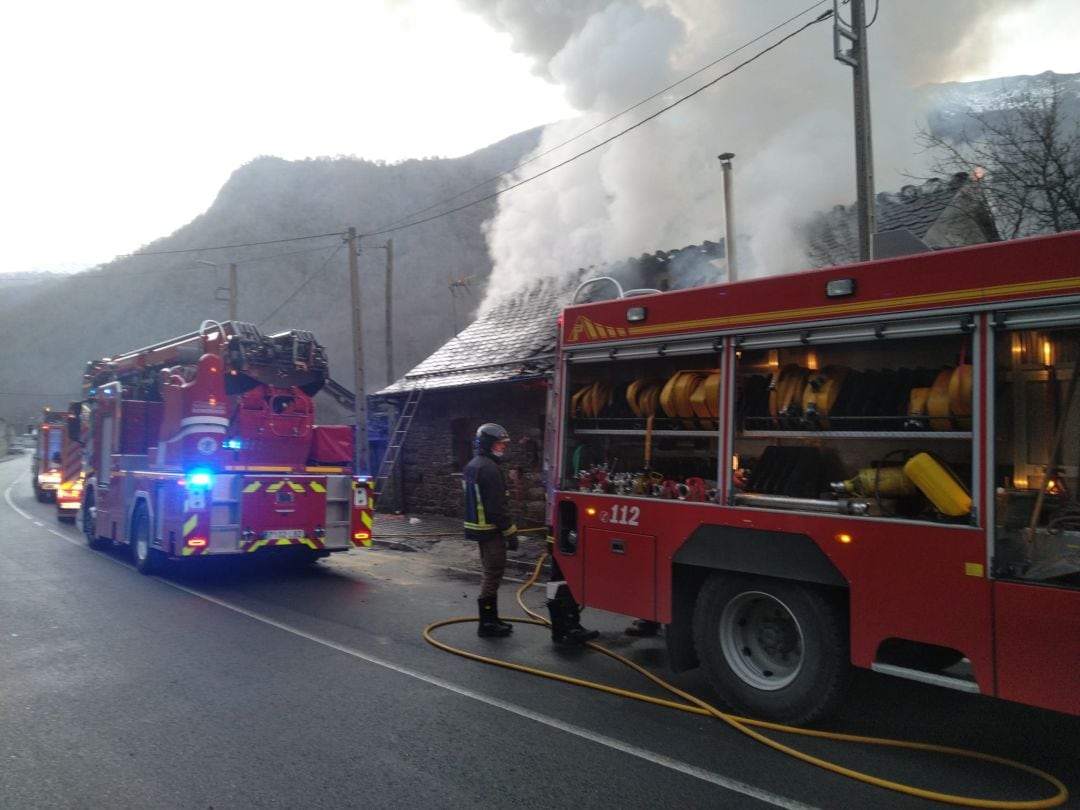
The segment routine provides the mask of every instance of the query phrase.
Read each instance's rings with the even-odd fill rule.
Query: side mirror
[[[67,417],[67,427],[69,439],[75,442],[81,442],[81,438],[80,423],[78,414],[72,414]]]

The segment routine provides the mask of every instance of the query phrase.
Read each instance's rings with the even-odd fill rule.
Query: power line
[[[276,259],[308,254],[326,250],[335,245],[328,244],[302,250],[279,253],[239,260],[231,262],[238,265],[245,265],[262,262],[266,262]],[[91,270],[98,269],[102,266],[98,266],[79,272],[65,275],[54,280],[58,283],[65,283],[69,281],[99,281],[98,277],[91,274]],[[147,267],[139,270],[109,272],[108,277],[110,279],[132,276],[145,276],[151,274],[165,272],[159,267]]]
[[[381,227],[385,229],[390,229],[419,215],[453,201],[502,178],[560,149],[601,128],[726,60],[830,0],[820,0],[715,60],[636,103],[602,121],[539,153],[494,176],[481,181],[453,196],[402,216]],[[388,231],[380,230],[368,235],[376,235]]]
[[[426,222],[436,217],[410,222],[411,218],[453,201],[479,188],[496,181],[576,141],[662,95],[750,46],[828,1],[820,0],[715,60],[614,115],[552,147],[521,162],[499,174],[482,181],[445,200],[430,205],[401,217],[388,225],[364,235],[379,235]],[[114,258],[132,258],[146,256],[175,255],[286,243],[305,240],[343,236],[341,232],[298,236],[282,239],[161,251],[144,251],[118,255]],[[552,168],[559,168],[622,135],[697,93],[730,74],[733,70],[635,125]],[[451,209],[437,216],[447,215],[488,200],[523,183],[518,183],[493,194],[474,201],[464,206]],[[736,70],[771,49],[770,48],[738,66]],[[806,28],[809,24],[780,41],[777,45]],[[542,176],[545,172],[541,172],[534,177]],[[818,18],[813,22],[820,22],[822,18]],[[402,228],[396,227],[404,222]]]
[[[498,197],[504,194],[565,166],[589,154],[653,120],[733,74],[807,29],[831,17],[833,12],[830,9],[733,68],[645,118],[563,161],[533,175],[485,196],[437,214],[403,224],[361,234],[362,237],[376,236],[403,230],[441,218]]]
[[[259,246],[273,244],[278,244],[304,240],[342,236],[341,232],[300,236],[288,238],[235,244],[183,249],[160,251],[144,251],[136,253],[120,254],[114,258],[132,258],[146,256],[154,256],[193,253],[205,251]]]
[[[636,109],[736,54],[828,1],[820,0],[715,60],[603,121],[500,173],[476,184],[451,197],[405,215],[385,226],[360,236],[375,236],[402,230],[444,217],[495,198],[560,168],[606,145],[661,115],[734,73],[813,25],[823,21],[832,15],[832,11],[826,12],[730,70],[641,120],[575,155],[536,174],[470,202],[418,220],[411,219],[425,212],[446,204],[490,183],[494,182],[572,143]],[[120,254],[116,258],[134,258],[144,256],[180,255],[209,251],[251,247],[342,236],[341,231],[280,239],[193,248]],[[277,308],[263,320],[269,319],[291,300],[322,270],[341,248],[340,243],[337,249],[317,271],[311,275]],[[327,249],[329,244],[307,251],[298,251],[237,261],[235,264],[247,264]],[[143,273],[116,273],[109,276],[138,275]],[[69,278],[79,278],[83,274],[74,274]]]
[[[297,288],[280,304],[271,312],[258,322],[257,326],[261,326],[281,310],[285,306],[292,301],[301,290],[325,269],[328,265],[338,254],[345,244],[343,241],[337,248],[324,262],[320,267],[303,280]]]
[[[715,60],[614,115],[492,177],[485,179],[453,196],[405,215],[385,226],[361,236],[381,235],[417,225],[486,201],[569,163],[625,134],[689,98],[739,69],[811,25],[826,18],[831,12],[814,20],[730,71],[632,126],[555,166],[523,181],[464,205],[450,209],[438,215],[412,222],[413,217],[453,201],[475,190],[500,179],[572,143],[636,109],[736,54],[828,1],[820,0]],[[342,231],[252,242],[159,251],[142,251],[117,255],[114,259],[186,254],[249,247],[342,236]],[[236,264],[258,261],[262,259],[249,259]]]

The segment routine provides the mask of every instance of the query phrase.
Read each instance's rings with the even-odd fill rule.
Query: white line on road
[[[770,805],[791,810],[816,810],[812,806],[697,767],[681,761],[650,751],[531,710],[457,685],[439,678],[394,663],[343,645],[174,582],[156,577],[158,581],[191,595],[273,627],[361,660],[428,684],[606,747],[758,800]],[[13,510],[28,520],[38,523],[32,516],[14,504],[11,498],[12,483],[5,492],[5,500]],[[89,551],[81,542],[52,529],[46,529],[52,534]],[[110,561],[118,562],[106,556]]]

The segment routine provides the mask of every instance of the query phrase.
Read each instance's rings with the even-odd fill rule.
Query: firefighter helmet
[[[475,442],[478,449],[485,452],[490,452],[494,444],[500,441],[508,441],[510,437],[507,431],[501,426],[495,423],[485,423],[477,429]]]

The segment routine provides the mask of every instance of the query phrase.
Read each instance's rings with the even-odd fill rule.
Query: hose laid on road
[[[896,792],[949,804],[1000,810],[1038,810],[1063,805],[1069,797],[1068,789],[1058,778],[1032,766],[1006,758],[965,749],[939,745],[806,729],[741,717],[723,712],[667,682],[621,655],[592,641],[585,645],[629,667],[664,689],[687,702],[681,703],[474,653],[436,640],[431,632],[449,625],[479,621],[472,617],[447,619],[429,624],[423,631],[424,639],[441,650],[484,663],[695,714],[714,717],[761,743],[810,764],[859,781]],[[977,798],[928,790],[876,777],[803,752],[761,734],[751,727],[832,740],[940,753],[994,763],[1030,774],[1052,785],[1058,791],[1050,798],[1022,801],[1003,801]],[[525,619],[500,617],[504,621],[548,627],[550,623],[524,605],[523,593],[536,582],[547,554],[539,559],[531,577],[517,590],[517,601],[522,610],[532,618]]]

